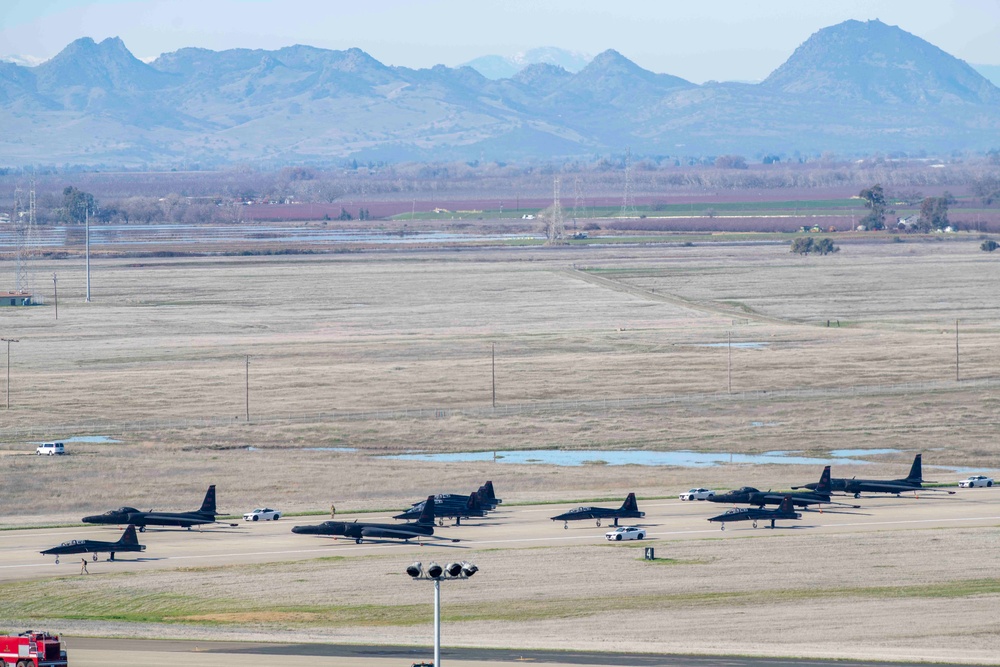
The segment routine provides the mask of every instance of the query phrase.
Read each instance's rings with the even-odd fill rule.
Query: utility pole
[[[6,383],[6,409],[10,410],[10,344],[13,342],[19,342],[19,339],[0,338],[0,341],[5,341],[7,344],[7,360]]]
[[[732,394],[732,351],[731,330],[728,334],[728,393]]]
[[[492,406],[495,410],[496,404],[495,374],[495,343],[493,343],[491,350],[492,374]]]
[[[246,400],[246,420],[249,424],[250,417],[249,406],[249,364],[250,356],[246,354],[246,367],[245,380],[246,394],[245,392]]]
[[[57,281],[57,274],[53,272],[54,299],[55,313],[55,319],[58,320],[58,304]]]
[[[89,206],[86,210],[85,226],[86,230],[86,300],[87,304],[91,302],[91,282],[90,259],[90,239],[89,216]]]
[[[956,369],[956,382],[960,382],[959,369],[959,321],[960,320],[956,319],[955,328],[955,351],[956,357],[955,361]]]

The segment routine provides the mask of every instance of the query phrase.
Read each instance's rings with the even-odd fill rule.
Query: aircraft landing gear
[[[56,557],[55,561],[55,565],[56,563],[58,566],[59,562],[60,562],[58,557]]]
[[[98,558],[97,552],[92,555],[92,561],[96,562]]]
[[[601,526],[601,521],[602,520],[598,519],[596,521],[596,526],[599,527]]]
[[[773,529],[775,528],[775,520],[773,519],[772,518],[770,528]]]
[[[723,532],[725,529],[725,525],[723,522],[720,526],[720,528]]]
[[[357,545],[362,543],[362,539],[363,538],[359,537],[355,539]]]
[[[568,522],[564,522],[564,529],[567,529],[568,531]]]
[[[756,519],[754,522],[753,520],[753,528],[756,529],[758,527]]]
[[[139,525],[138,530],[140,533],[144,533],[146,529],[146,527],[144,526],[140,526]]]
[[[109,560],[113,562],[115,559],[115,554],[114,552],[110,552],[110,555]],[[95,555],[95,561],[96,559],[96,553]]]
[[[859,499],[861,496],[860,492],[856,492],[854,495],[855,500],[856,499]],[[897,496],[898,498],[898,493]]]

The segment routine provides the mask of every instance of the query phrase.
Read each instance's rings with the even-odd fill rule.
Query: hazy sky
[[[762,80],[815,31],[848,19],[877,19],[896,25],[973,64],[1000,64],[1000,0],[705,0],[695,3],[685,0],[9,0],[0,0],[0,55],[49,59],[76,38],[120,36],[135,56],[146,59],[190,45],[209,49],[250,48],[274,49],[297,43],[332,49],[361,48],[385,64],[413,67],[454,66],[485,54],[510,55],[536,47],[553,46],[594,55],[611,47],[646,69],[694,80]]]

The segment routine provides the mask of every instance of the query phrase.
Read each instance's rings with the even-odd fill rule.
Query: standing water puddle
[[[644,450],[590,450],[586,451],[540,450],[499,451],[495,453],[495,461],[503,463],[534,464],[545,464],[565,466],[598,465],[640,465],[649,466],[708,467],[730,464],[837,465],[871,463],[862,459],[853,457],[892,453],[899,450],[885,449],[867,450],[842,450],[831,453],[831,458],[818,458],[797,456],[795,452],[777,451],[754,455],[717,452],[711,453],[687,451],[664,452]],[[445,462],[476,461],[494,461],[494,451],[431,454],[408,454],[384,456],[390,459]]]

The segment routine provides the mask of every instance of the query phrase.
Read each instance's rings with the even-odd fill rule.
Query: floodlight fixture
[[[433,579],[438,579],[443,575],[443,570],[441,566],[435,562],[431,562],[426,570],[427,576]]]
[[[478,567],[475,565],[464,560],[461,565],[462,574],[466,577],[471,577],[478,571]]]
[[[406,568],[406,573],[410,576],[415,579],[421,577],[423,573],[422,563],[418,561],[413,563]]]
[[[446,565],[445,570],[446,574],[450,577],[459,577],[462,572],[462,564],[454,562]]]

